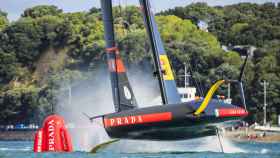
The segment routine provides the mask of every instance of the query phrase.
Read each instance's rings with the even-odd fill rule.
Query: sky
[[[96,7],[100,7],[100,0],[0,0],[0,9],[8,13],[8,16],[9,20],[13,21],[18,19],[25,9],[38,5],[54,5],[59,7],[57,8],[63,9],[65,13],[66,12],[86,11],[95,6]],[[205,2],[212,6],[220,5],[220,6],[238,3],[240,2],[263,3],[268,2],[272,2],[276,3],[280,2],[280,0],[151,0],[152,9],[156,12],[157,12],[168,9],[169,8],[173,8],[176,6],[185,6],[191,3],[200,2]],[[115,5],[119,4],[121,2],[122,5],[138,5],[138,0],[112,0]]]

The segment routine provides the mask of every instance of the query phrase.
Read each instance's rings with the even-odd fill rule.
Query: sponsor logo
[[[164,72],[163,75],[164,80],[174,80],[173,72],[172,71],[167,55],[160,55],[160,62],[162,71]]]
[[[43,134],[42,130],[40,130],[38,131],[37,140],[38,140],[37,143],[38,143],[37,146],[37,151],[40,152],[42,151],[42,144]]]
[[[248,113],[245,109],[241,108],[219,108],[221,109],[216,109],[215,112],[216,117],[238,117],[247,116],[248,114]]]
[[[139,124],[150,123],[160,122],[165,121],[170,121],[172,118],[172,113],[170,112],[165,112],[163,113],[146,114],[142,115],[128,116],[120,117],[106,118],[104,119],[104,123],[105,127],[112,127],[123,126]]]
[[[54,120],[52,120],[48,122],[48,150],[50,151],[54,151],[55,149],[55,124]]]
[[[127,100],[131,100],[131,96],[132,98],[131,94],[130,89],[129,91],[128,87],[124,86],[123,88],[124,90],[124,94]]]

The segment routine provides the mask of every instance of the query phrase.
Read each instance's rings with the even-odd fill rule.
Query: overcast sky
[[[94,6],[96,7],[100,7],[100,3],[98,2],[101,0],[0,0],[0,9],[8,13],[8,18],[11,20],[15,20],[19,18],[19,17],[26,8],[29,8],[38,5],[46,4],[49,5],[55,5],[62,9],[66,12],[87,11],[88,10]],[[264,3],[267,2],[280,2],[280,0],[151,0],[153,10],[156,12],[177,6],[184,6],[191,3],[198,2],[206,2],[210,5],[212,6],[219,5],[225,5],[232,4],[240,2]],[[120,2],[124,5],[138,5],[138,0],[112,0],[114,4],[119,4]]]

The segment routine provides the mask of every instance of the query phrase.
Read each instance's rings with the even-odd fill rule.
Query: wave
[[[16,148],[12,148],[2,147],[1,149],[0,147],[0,151],[32,151],[32,147]]]

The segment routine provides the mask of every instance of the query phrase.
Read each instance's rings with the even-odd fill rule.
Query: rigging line
[[[190,63],[187,59],[187,63],[191,74],[191,78],[193,79],[194,83],[196,86],[198,90],[199,95],[201,96],[201,90],[197,83],[198,82],[194,79],[193,74],[192,68]]]
[[[122,9],[121,2],[122,4],[121,0],[119,0],[119,7],[120,17],[123,17],[122,13]]]
[[[127,6],[128,8],[127,0],[124,0],[123,4],[124,2],[124,17],[128,16],[127,15]]]
[[[205,91],[204,86],[203,88],[202,83],[200,77],[198,76],[197,80],[198,78],[198,82],[202,91],[202,95],[204,98]],[[197,66],[195,63],[195,67],[194,67],[196,72],[198,72],[197,69],[198,71]]]
[[[191,75],[191,77],[194,81],[197,88],[198,88],[198,92],[200,96],[203,96],[202,90],[196,79],[192,76],[194,75]],[[191,65],[189,61],[187,59],[187,63],[189,66],[191,74],[193,74],[192,66]]]

